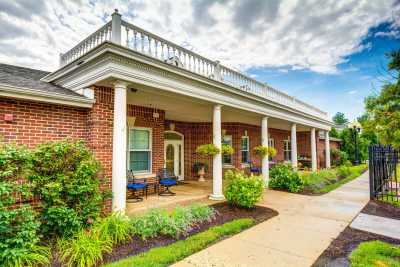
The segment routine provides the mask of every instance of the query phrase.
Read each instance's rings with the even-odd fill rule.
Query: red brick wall
[[[101,162],[102,168],[102,176],[103,180],[102,188],[108,190],[112,191],[112,159],[113,127],[114,90],[112,88],[104,87],[94,87],[95,102],[91,110],[89,110],[87,117],[87,142],[89,147],[93,152],[96,158]],[[111,211],[112,205],[111,199],[106,201],[104,211]]]
[[[5,142],[14,142],[18,144],[24,144],[30,147],[33,147],[38,144],[48,141],[66,139],[64,138],[81,139],[87,138],[87,119],[88,109],[78,108],[56,105],[18,100],[0,98],[0,134],[4,139]],[[4,120],[5,114],[13,114],[13,122],[7,122]]]
[[[127,112],[128,116],[135,117],[135,121],[134,126],[139,127],[144,127],[152,129],[152,172],[155,173],[160,169],[164,167],[164,135],[165,113],[163,110],[159,110],[140,106],[128,105]],[[154,116],[154,113],[158,114],[158,117]]]

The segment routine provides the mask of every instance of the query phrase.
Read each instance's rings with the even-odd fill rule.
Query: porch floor
[[[191,181],[185,181],[171,188],[172,193],[173,192],[177,194],[173,196],[160,196],[157,194],[150,194],[146,200],[145,196],[142,202],[127,202],[126,207],[126,214],[130,215],[132,214],[139,213],[152,208],[166,208],[166,209],[174,207],[177,205],[185,205],[196,202],[207,203],[215,203],[215,201],[209,200],[208,197],[212,190],[212,180],[206,180],[205,182]]]

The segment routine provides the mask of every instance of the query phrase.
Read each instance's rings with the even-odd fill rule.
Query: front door
[[[177,176],[179,180],[183,180],[184,178],[183,163],[183,141],[181,140],[165,140],[165,145],[164,149],[165,155],[164,160],[165,158],[165,166],[166,168]]]

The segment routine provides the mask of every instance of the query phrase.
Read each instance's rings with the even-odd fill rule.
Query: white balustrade
[[[124,46],[139,53],[187,70],[196,74],[219,81],[245,92],[259,96],[274,102],[282,104],[318,117],[328,118],[327,113],[322,111],[315,107],[277,90],[242,73],[224,66],[220,65],[218,61],[213,61],[185,48],[171,42],[147,31],[125,21],[121,20],[121,26],[120,33],[125,34],[124,41],[119,42]],[[69,64],[104,42],[111,42],[112,30],[112,23],[111,21],[84,40],[65,54],[60,55],[60,60],[61,66]]]

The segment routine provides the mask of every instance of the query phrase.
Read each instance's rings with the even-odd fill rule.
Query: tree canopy
[[[344,113],[340,112],[337,112],[332,118],[333,122],[338,125],[343,125],[347,123],[348,123],[348,119],[346,118]]]
[[[400,69],[400,50],[388,54],[389,59],[388,68],[389,71],[394,73],[393,78],[394,78],[393,82],[384,84],[379,94],[368,96],[365,101],[366,114],[360,118],[364,129],[368,132],[372,132],[376,134],[380,143],[386,144],[390,144],[397,148],[400,148]]]

